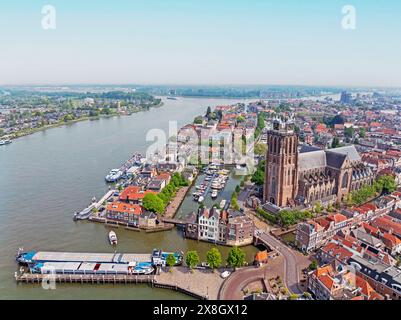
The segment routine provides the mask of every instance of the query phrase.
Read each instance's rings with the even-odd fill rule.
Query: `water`
[[[107,189],[103,179],[111,168],[118,167],[134,152],[145,153],[146,149],[152,142],[146,142],[146,134],[149,129],[160,128],[167,132],[169,121],[177,120],[179,127],[191,121],[196,115],[205,113],[207,106],[235,103],[239,100],[181,98],[177,100],[164,100],[165,106],[127,116],[81,122],[41,132],[15,140],[11,145],[0,147],[0,299],[188,299],[188,297],[178,293],[160,289],[152,289],[145,285],[57,285],[57,290],[43,290],[40,285],[16,284],[13,277],[17,268],[14,258],[17,249],[22,246],[24,249],[101,252],[114,252],[107,239],[108,231],[104,225],[87,222],[76,222],[72,220],[73,213],[85,207],[93,196],[101,197]],[[117,251],[122,252],[149,252],[154,248],[162,248],[166,250],[182,250],[197,249],[203,259],[211,244],[183,239],[178,230],[149,234],[130,231],[120,228],[116,230],[119,240]],[[192,210],[191,205],[197,205],[187,200],[180,212]],[[256,250],[252,247],[246,247],[247,258],[251,259]],[[224,259],[230,248],[220,247]]]

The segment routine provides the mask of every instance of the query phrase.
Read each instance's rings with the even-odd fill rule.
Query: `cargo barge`
[[[89,253],[67,252],[34,251],[24,252],[20,249],[17,254],[16,261],[21,265],[28,267],[30,272],[44,274],[48,273],[63,274],[152,274],[158,266],[164,267],[168,256],[173,255],[176,260],[176,265],[182,264],[183,260],[183,252],[165,252],[161,250],[155,249],[150,254],[130,253]]]

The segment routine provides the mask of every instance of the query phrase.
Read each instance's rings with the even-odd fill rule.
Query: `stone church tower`
[[[298,184],[298,137],[294,131],[294,124],[292,119],[285,121],[278,119],[274,119],[273,124],[273,129],[268,132],[267,142],[268,148],[266,156],[265,179],[263,196],[264,200],[280,207],[294,204],[294,200],[297,194]]]

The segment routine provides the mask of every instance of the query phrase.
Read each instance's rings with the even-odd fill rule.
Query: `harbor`
[[[61,284],[54,290],[44,290],[39,286],[17,286],[14,277],[16,266],[14,258],[16,248],[27,245],[49,251],[106,252],[150,252],[154,248],[163,248],[168,251],[180,251],[197,250],[203,262],[206,258],[206,251],[210,249],[210,244],[186,239],[175,229],[165,232],[148,233],[131,231],[124,228],[115,229],[118,237],[118,245],[113,250],[108,240],[109,225],[84,221],[74,223],[72,219],[74,212],[87,207],[93,196],[100,200],[110,189],[103,179],[110,168],[119,168],[122,161],[131,157],[134,150],[144,154],[149,143],[145,141],[148,128],[159,128],[167,132],[169,121],[177,120],[180,126],[192,121],[195,116],[205,111],[207,107],[222,104],[234,103],[239,100],[209,99],[192,99],[184,98],[176,101],[168,100],[162,108],[137,113],[129,117],[117,117],[77,123],[23,137],[1,150],[0,163],[4,179],[0,179],[0,199],[2,204],[0,211],[3,223],[0,227],[0,240],[8,245],[0,247],[0,281],[2,288],[2,297],[9,299],[83,299],[87,298],[96,299],[112,298],[121,299],[188,299],[187,295],[139,284],[135,289],[123,285],[105,284],[101,287],[88,284],[84,286]],[[195,203],[189,190],[178,212],[184,209],[188,212]],[[248,261],[252,260],[257,250],[251,246],[244,248]],[[229,197],[229,185],[239,183],[231,177],[222,195]],[[227,255],[229,248],[219,247],[222,255]],[[113,286],[113,294],[108,290],[109,286]],[[82,136],[87,137],[82,144]],[[30,161],[25,160],[28,153]]]

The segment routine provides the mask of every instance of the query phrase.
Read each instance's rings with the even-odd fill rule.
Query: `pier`
[[[154,281],[154,275],[112,275],[80,274],[82,275],[74,274],[41,274],[24,273],[20,274],[16,274],[15,277],[17,283],[40,283],[44,282],[53,281],[57,283],[61,283],[102,284],[133,284],[148,283],[152,284]]]
[[[168,281],[162,282],[158,281],[157,275],[98,275],[90,274],[92,275],[57,274],[40,274],[24,273],[18,274],[16,271],[15,276],[16,282],[20,284],[35,284],[48,283],[52,282],[62,284],[113,284],[120,285],[124,284],[128,285],[137,284],[148,284],[153,288],[157,288],[173,290],[187,295],[200,300],[205,300],[209,299],[208,295],[204,295],[196,289],[185,288],[181,283],[179,285],[177,282],[173,283],[167,279],[162,278]],[[212,298],[217,298],[213,296]]]
[[[110,198],[116,191],[117,193],[117,190],[109,190],[99,201],[94,204],[94,206],[97,210],[103,203],[103,202]]]

